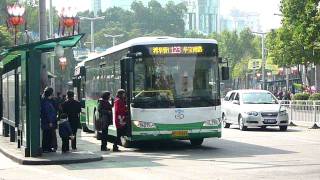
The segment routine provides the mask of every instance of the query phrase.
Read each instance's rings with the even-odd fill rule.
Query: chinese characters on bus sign
[[[170,47],[164,46],[166,47],[151,47],[150,50],[150,54],[153,55],[163,55],[180,54],[196,54],[203,53],[204,50],[202,46],[174,46]]]

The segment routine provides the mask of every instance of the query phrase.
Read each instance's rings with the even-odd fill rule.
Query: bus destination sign
[[[157,47],[150,47],[149,49],[150,55],[181,55],[196,54],[200,54],[204,52],[204,48],[201,46],[161,46]]]

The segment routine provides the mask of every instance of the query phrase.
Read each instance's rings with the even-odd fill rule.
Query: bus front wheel
[[[120,141],[121,139],[121,145],[126,148],[130,148],[132,146],[132,142],[126,138],[122,136],[121,135]]]
[[[190,142],[192,146],[201,146],[204,140],[205,139],[201,138],[199,139],[190,139]]]

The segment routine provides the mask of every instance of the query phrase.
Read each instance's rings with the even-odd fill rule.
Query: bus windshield
[[[219,105],[219,86],[218,65],[216,57],[210,57],[198,56],[156,56],[137,59],[135,66],[134,77],[133,100],[133,107],[142,108],[173,108],[206,107]]]

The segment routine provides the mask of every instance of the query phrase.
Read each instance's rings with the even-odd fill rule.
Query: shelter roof
[[[76,34],[78,35],[62,37],[53,39],[50,39],[42,41],[15,46],[5,49],[0,52],[0,61],[1,61],[3,65],[8,63],[20,56],[22,52],[26,51],[39,50],[43,52],[48,52],[53,50],[57,44],[59,44],[65,48],[66,47],[74,47],[80,40],[84,35],[85,34]]]

